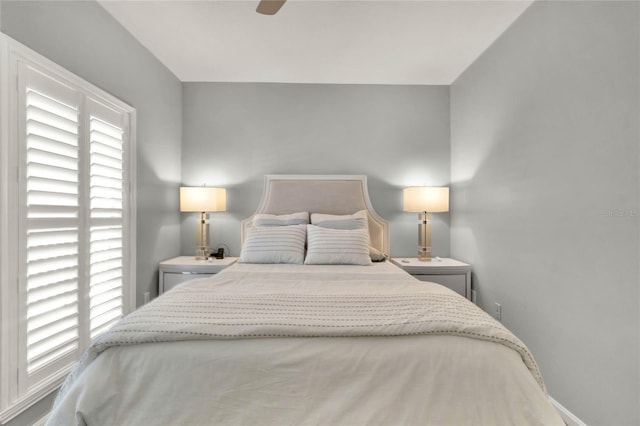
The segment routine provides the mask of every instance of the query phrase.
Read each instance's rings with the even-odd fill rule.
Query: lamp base
[[[431,246],[431,223],[430,225],[431,218],[430,213],[424,212],[418,215],[419,220],[418,221],[419,242],[418,251],[418,261],[432,261]]]
[[[210,257],[211,251],[209,247],[209,218],[207,212],[201,212],[197,229],[197,243],[196,260],[206,260]]]

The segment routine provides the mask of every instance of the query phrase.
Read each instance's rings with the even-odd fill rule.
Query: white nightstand
[[[470,300],[472,299],[471,286],[471,265],[450,258],[432,259],[432,261],[420,261],[416,258],[391,258],[392,262],[421,281],[428,281],[440,284],[460,294]]]
[[[178,284],[193,279],[206,277],[216,274],[237,261],[237,257],[229,257],[222,259],[196,260],[194,256],[180,256],[159,263],[159,295],[169,290]]]

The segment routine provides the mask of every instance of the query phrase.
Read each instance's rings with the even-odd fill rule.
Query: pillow
[[[274,226],[252,227],[248,229],[247,234],[239,259],[239,263],[281,263],[302,264],[304,260],[304,251],[306,236],[306,225],[292,225],[290,226]]]
[[[353,230],[356,229],[366,229],[368,232],[368,218],[366,210],[362,210],[350,215],[339,215],[321,214],[315,213],[311,214],[311,224],[319,226],[324,228],[341,229]]]
[[[349,230],[325,228],[313,225],[307,225],[308,243],[307,253],[304,264],[342,264],[371,265],[371,259],[369,253],[369,237],[367,229],[359,229]]]
[[[369,247],[371,260],[375,262],[381,262],[386,260],[387,256],[381,251],[370,245],[370,237],[368,233],[368,215],[366,210],[362,210],[350,215],[341,215],[319,214],[315,213],[311,214],[311,224],[325,228],[340,229],[366,229],[369,242]]]
[[[265,214],[255,214],[252,222],[253,226],[283,226],[303,224],[309,224],[309,212],[298,212],[300,213],[295,213],[283,215]]]

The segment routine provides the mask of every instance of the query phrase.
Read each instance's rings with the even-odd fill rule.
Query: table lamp
[[[409,187],[404,189],[403,193],[404,203],[403,210],[409,212],[419,212],[418,221],[419,242],[418,259],[421,261],[431,261],[432,257],[431,250],[431,213],[444,212],[449,212],[449,187]]]
[[[180,212],[196,212],[200,213],[199,222],[197,228],[197,245],[196,260],[204,260],[208,259],[210,255],[209,240],[209,212],[221,212],[226,211],[226,191],[224,188],[204,187],[180,187]]]

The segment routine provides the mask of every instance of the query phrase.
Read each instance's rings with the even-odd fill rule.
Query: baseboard
[[[561,417],[567,426],[588,426],[576,416],[554,399],[551,397],[549,397],[550,402],[559,413]]]

